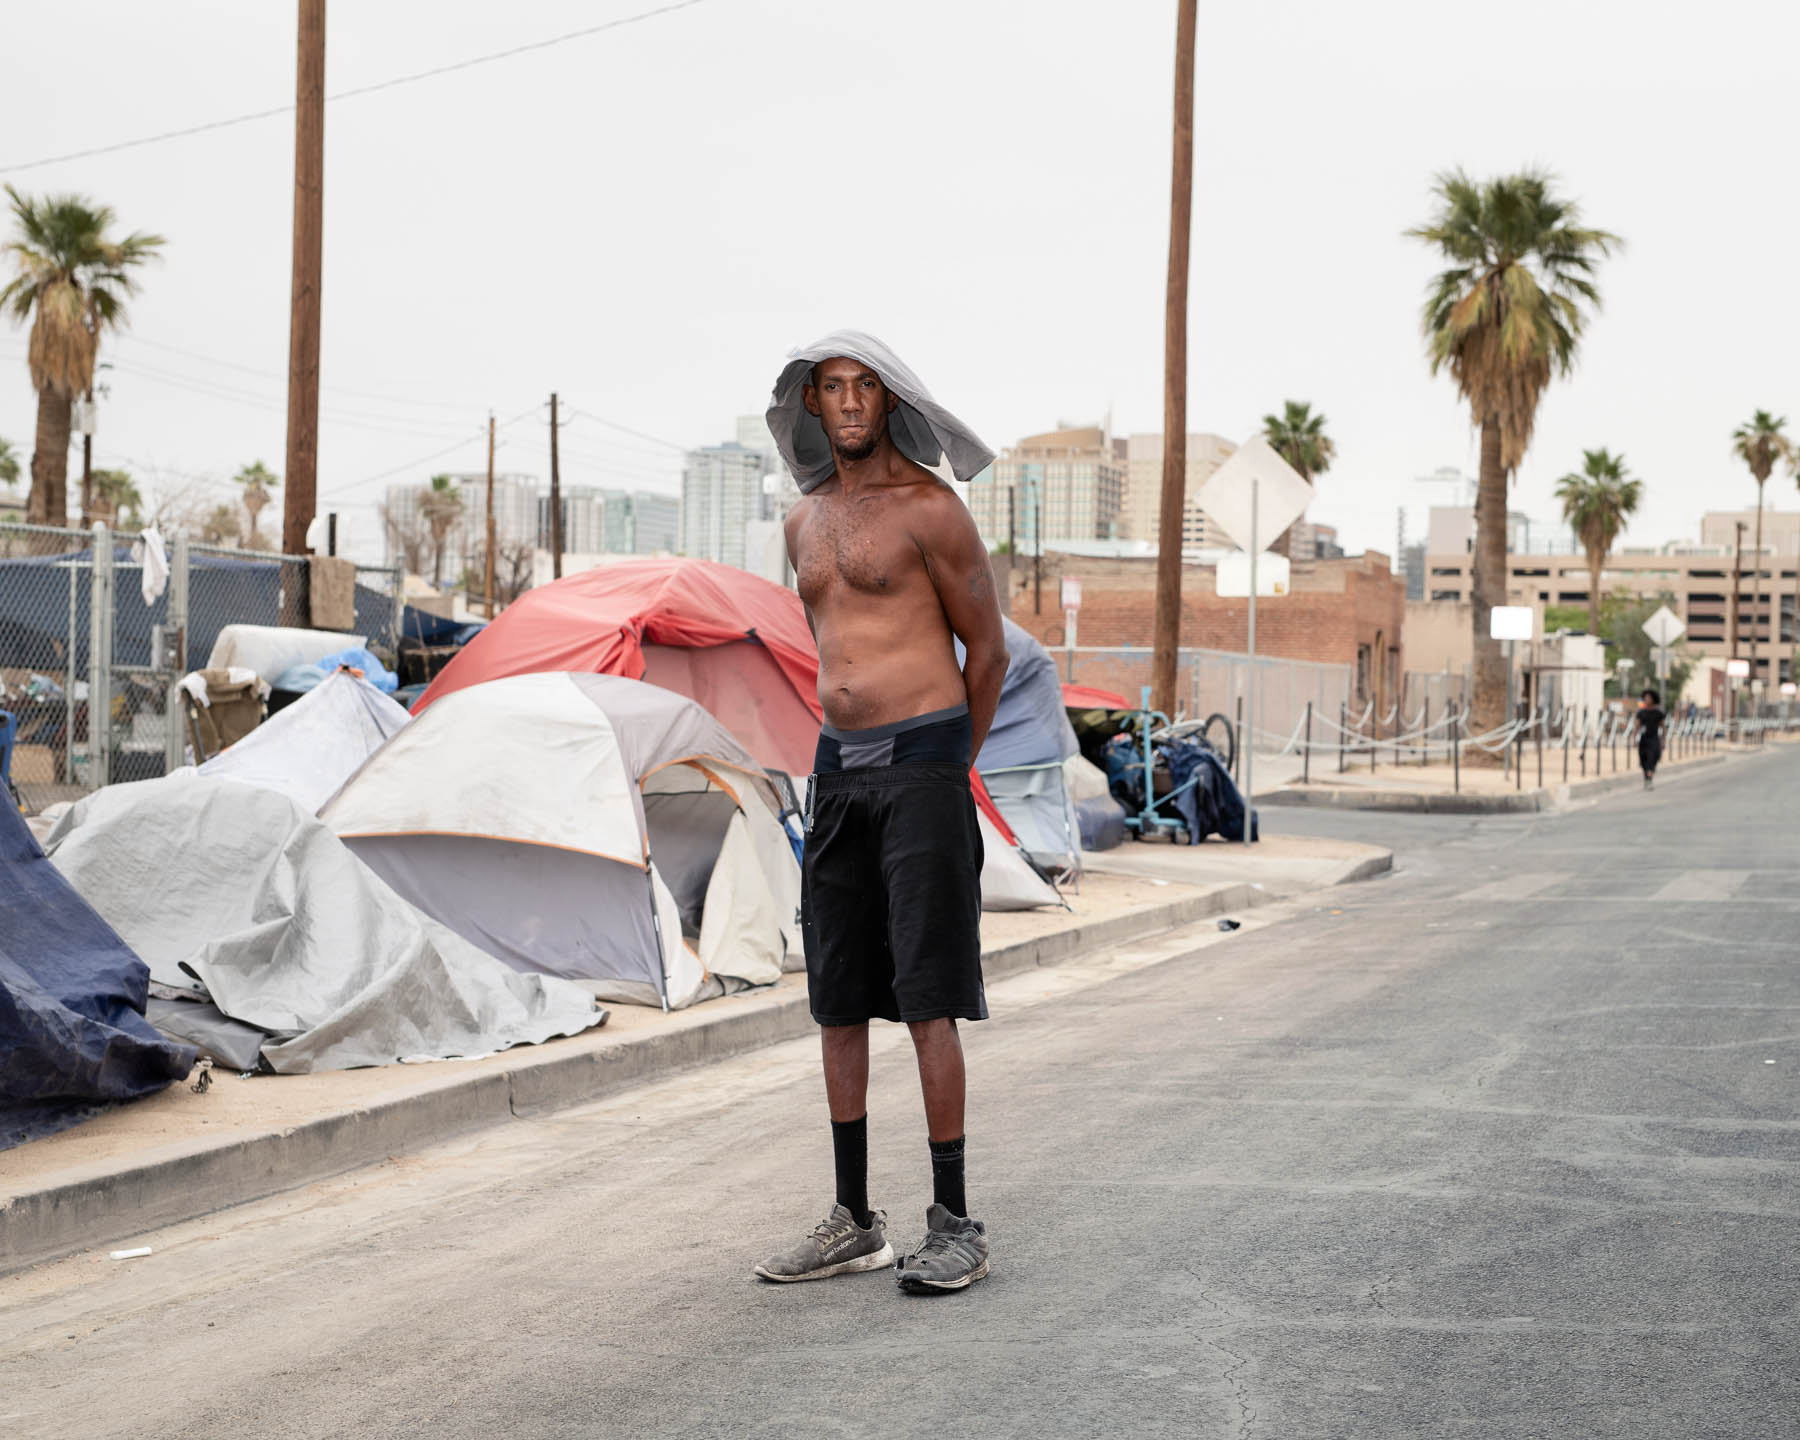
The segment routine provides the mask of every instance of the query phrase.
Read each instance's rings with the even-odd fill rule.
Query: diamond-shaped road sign
[[[1686,625],[1664,604],[1658,608],[1642,625],[1643,631],[1658,648],[1667,648],[1685,632]]]
[[[1312,488],[1260,434],[1245,442],[1206,480],[1195,497],[1200,507],[1243,549],[1251,548],[1252,480],[1256,480],[1256,547],[1263,550],[1304,513],[1313,495]]]

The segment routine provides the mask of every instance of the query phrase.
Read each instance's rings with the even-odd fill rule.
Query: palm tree
[[[1641,500],[1643,482],[1628,475],[1624,458],[1601,449],[1584,451],[1583,470],[1566,474],[1557,483],[1556,493],[1562,504],[1564,517],[1586,550],[1590,575],[1588,603],[1590,635],[1599,633],[1601,586],[1605,561],[1612,547]]]
[[[1328,469],[1335,455],[1335,445],[1324,429],[1326,417],[1311,411],[1310,402],[1287,400],[1282,415],[1266,415],[1263,422],[1265,439],[1309,484]],[[1291,525],[1276,541],[1272,549],[1285,556],[1291,553]]]
[[[126,299],[137,289],[133,271],[153,257],[165,240],[139,231],[116,241],[106,234],[115,221],[114,211],[72,194],[32,199],[7,185],[16,232],[2,251],[18,273],[0,292],[0,307],[17,323],[32,322],[28,342],[28,369],[39,399],[27,520],[42,524],[65,524],[67,504],[66,482],[72,401],[91,388],[101,333],[124,325]]]
[[[132,477],[125,470],[93,470],[90,479],[92,506],[97,518],[104,519],[116,528],[137,529],[141,524],[142,497]]]
[[[1733,454],[1747,465],[1756,481],[1758,492],[1753,569],[1753,594],[1749,635],[1750,675],[1755,678],[1757,670],[1756,646],[1760,614],[1761,545],[1764,485],[1779,459],[1793,465],[1796,453],[1793,441],[1785,432],[1786,419],[1758,409],[1749,422],[1739,426],[1733,433]],[[1734,592],[1741,579],[1734,574]]]
[[[434,564],[433,588],[441,588],[441,568],[446,539],[450,530],[463,513],[464,503],[460,488],[450,475],[440,474],[431,477],[429,485],[421,491],[420,508],[427,521],[432,539]]]
[[[11,486],[16,483],[21,473],[16,451],[10,442],[0,436],[0,485]]]
[[[259,460],[241,468],[234,478],[234,482],[243,488],[242,503],[250,521],[244,547],[248,549],[263,549],[258,530],[258,515],[272,498],[269,492],[280,485],[280,479]]]
[[[214,506],[204,519],[201,526],[201,538],[204,543],[221,545],[228,539],[238,538],[241,534],[235,507],[223,502]]]
[[[1433,375],[1447,367],[1479,430],[1481,448],[1472,590],[1474,675],[1472,721],[1478,731],[1503,724],[1507,707],[1507,671],[1500,645],[1490,634],[1490,609],[1508,602],[1506,522],[1508,484],[1530,444],[1538,404],[1553,375],[1570,373],[1589,313],[1601,304],[1594,276],[1597,261],[1623,246],[1617,235],[1584,226],[1576,203],[1555,193],[1550,175],[1534,170],[1477,183],[1459,170],[1438,175],[1434,189],[1439,208],[1429,223],[1405,233],[1436,248],[1448,265],[1430,283],[1421,319]]]

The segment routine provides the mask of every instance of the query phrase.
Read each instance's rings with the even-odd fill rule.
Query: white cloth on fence
[[[158,530],[153,526],[143,530],[132,551],[132,559],[141,565],[141,591],[144,604],[149,607],[161,597],[167,586],[170,570],[165,543]]]

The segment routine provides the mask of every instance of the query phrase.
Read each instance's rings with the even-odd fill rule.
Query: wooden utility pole
[[[486,617],[491,620],[495,613],[495,566],[496,526],[494,506],[495,419],[490,411],[488,435],[485,512],[485,552],[484,609]]]
[[[1152,706],[1174,716],[1181,608],[1181,569],[1186,470],[1188,273],[1192,198],[1194,67],[1196,0],[1178,0],[1174,93],[1170,234],[1165,316],[1165,390],[1163,465],[1159,518],[1157,577],[1153,631]]]
[[[325,0],[299,0],[294,187],[294,226],[291,296],[289,390],[282,548],[284,554],[303,554],[316,503],[321,314],[322,229],[325,75]]]
[[[550,512],[551,546],[553,562],[553,579],[560,579],[562,575],[563,537],[559,468],[558,427],[558,395],[553,392],[550,398]]]

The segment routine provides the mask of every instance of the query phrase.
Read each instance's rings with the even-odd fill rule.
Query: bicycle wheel
[[[1236,735],[1231,722],[1222,714],[1214,713],[1208,717],[1197,738],[1219,757],[1228,772],[1234,768],[1236,756]]]

